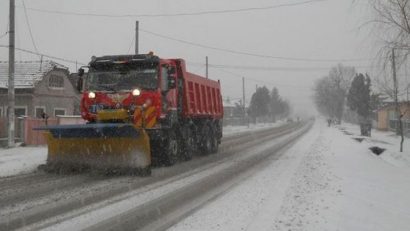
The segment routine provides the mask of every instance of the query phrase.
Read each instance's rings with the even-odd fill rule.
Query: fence
[[[20,117],[16,118],[15,129],[15,137],[17,142],[22,142],[26,145],[45,145],[46,141],[44,135],[43,136],[44,131],[39,131],[33,130],[34,128],[44,126],[46,125],[46,120],[42,119],[27,117]],[[47,125],[52,125],[75,124],[84,124],[85,122],[81,117],[77,116],[57,116],[59,117],[47,118]],[[7,143],[7,118],[3,117],[0,117],[0,142],[0,146],[5,146]]]
[[[402,120],[403,128],[403,132],[405,136],[410,137],[410,120]],[[398,120],[390,120],[389,123],[389,129],[392,131],[396,131],[399,126],[398,125]]]

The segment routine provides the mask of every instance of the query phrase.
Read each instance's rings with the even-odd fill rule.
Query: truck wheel
[[[215,127],[213,127],[210,138],[211,140],[211,148],[210,152],[213,153],[217,153],[218,151],[218,141]]]
[[[172,166],[173,165],[177,162],[179,155],[179,147],[177,138],[176,134],[174,130],[170,130],[168,133],[168,138],[165,143],[162,149],[164,164],[168,166]]]
[[[182,146],[181,150],[183,158],[186,161],[191,160],[193,156],[194,148],[194,138],[190,129],[189,130],[187,136],[187,138],[182,141]]]
[[[210,126],[207,125],[203,127],[203,138],[201,144],[201,150],[202,154],[207,154],[211,153],[212,149],[212,131],[210,127]]]

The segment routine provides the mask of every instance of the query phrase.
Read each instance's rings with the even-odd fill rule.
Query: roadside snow
[[[358,125],[350,124],[344,124],[339,127],[344,133],[351,134],[351,138],[360,138],[365,139],[361,142],[368,143],[368,147],[376,146],[381,148],[386,149],[380,156],[380,158],[389,163],[396,166],[410,168],[410,139],[405,138],[404,142],[403,147],[404,152],[399,152],[400,142],[401,138],[393,132],[388,131],[386,132],[373,129],[372,132],[371,137],[366,137],[360,136],[360,131]]]
[[[47,155],[47,147],[43,146],[38,147],[19,147],[8,149],[4,149],[0,148],[0,177],[5,177],[19,174],[28,173],[35,171],[39,165],[46,163]],[[228,137],[234,134],[237,134],[248,131],[255,131],[280,126],[284,124],[281,120],[276,123],[252,124],[248,126],[228,126],[223,128],[224,136]]]
[[[275,123],[265,123],[253,124],[249,124],[249,126],[227,126],[223,127],[223,135],[226,136],[230,136],[230,135],[248,131],[256,131],[265,129],[269,128],[278,127],[283,125],[287,123],[283,121],[278,121]]]
[[[20,174],[32,172],[36,170],[39,165],[45,163],[47,156],[47,147],[15,147],[17,148],[4,149],[0,149],[0,177],[10,176]]]
[[[347,135],[338,128],[326,126],[324,121],[318,120],[311,131],[300,140],[283,155],[270,161],[269,165],[241,184],[237,186],[174,226],[169,230],[303,230],[405,230],[409,230],[410,224],[410,168],[406,165],[390,164],[381,156],[374,155],[369,149],[375,142],[391,143],[398,138],[387,139],[390,135],[386,133],[373,132],[373,140],[360,143],[352,139],[353,135]],[[398,162],[406,162],[405,159],[394,158]],[[410,155],[408,150],[400,156]],[[345,131],[351,129],[344,126]]]

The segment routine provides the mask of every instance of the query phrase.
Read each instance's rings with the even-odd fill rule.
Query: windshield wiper
[[[91,84],[90,87],[92,89],[97,90],[95,91],[102,90],[106,90],[116,92],[116,89],[114,87],[106,85],[99,85]]]
[[[105,89],[106,90],[107,90],[111,91],[116,92],[115,88],[111,86],[105,85],[98,85],[98,87],[101,87]]]

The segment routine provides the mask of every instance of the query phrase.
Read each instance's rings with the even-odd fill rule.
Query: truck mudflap
[[[45,134],[48,146],[48,154],[46,168],[48,170],[71,169],[86,169],[90,168],[94,169],[103,170],[107,172],[127,172],[149,174],[151,163],[151,154],[149,137],[144,129],[136,128],[133,124],[110,123],[102,123],[98,124],[72,125],[63,125],[40,127],[35,130],[46,130]]]

